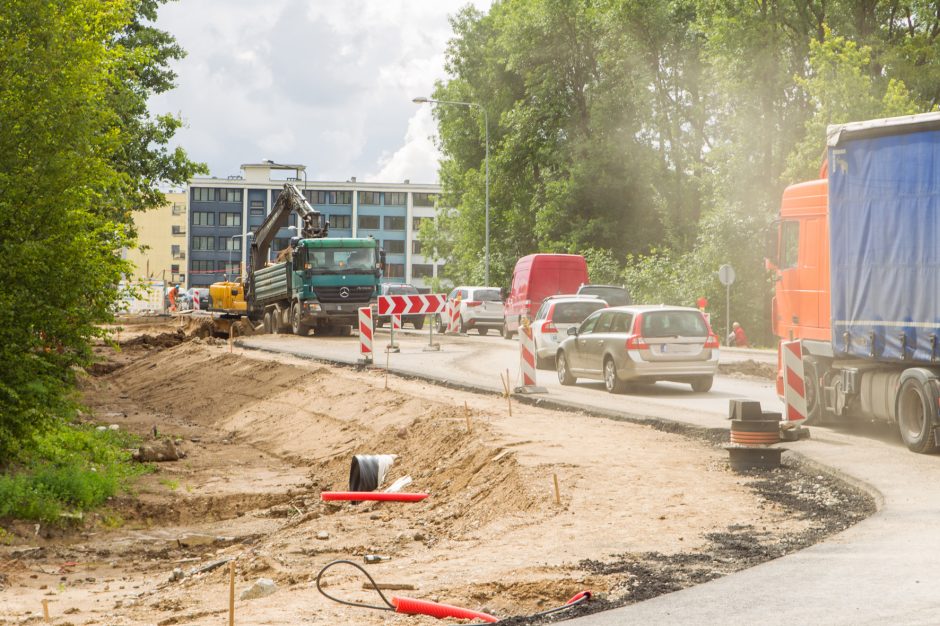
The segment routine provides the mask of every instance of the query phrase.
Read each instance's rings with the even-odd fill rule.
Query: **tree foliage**
[[[102,333],[98,325],[111,319],[120,279],[129,268],[121,258],[121,250],[134,244],[131,213],[164,202],[156,184],[164,180],[179,184],[205,167],[191,162],[181,150],[168,151],[166,145],[179,122],[169,117],[151,118],[146,105],[148,96],[173,84],[166,63],[181,54],[170,36],[144,23],[154,16],[157,0],[58,0],[9,0],[0,7],[0,315],[0,463],[32,435],[70,414],[75,367],[87,364],[91,356],[90,341]]]
[[[491,260],[493,283],[508,285],[515,258],[535,252],[576,252],[593,256],[605,250],[637,293],[650,300],[690,304],[699,296],[709,297],[716,318],[725,317],[724,292],[715,275],[720,264],[732,263],[739,279],[732,291],[732,312],[757,340],[769,340],[769,299],[773,289],[763,269],[765,231],[777,209],[784,186],[819,173],[827,123],[926,111],[940,103],[940,15],[930,1],[867,0],[502,0],[485,13],[467,7],[453,18],[454,35],[447,49],[448,79],[437,84],[435,99],[474,103],[485,110],[489,120]],[[446,105],[435,106],[442,153],[440,219],[420,235],[435,255],[446,260],[449,279],[478,282],[482,274],[486,129],[480,108]]]

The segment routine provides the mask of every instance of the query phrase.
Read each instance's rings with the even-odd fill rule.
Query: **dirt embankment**
[[[14,545],[0,549],[0,623],[35,621],[46,598],[57,624],[218,624],[227,608],[228,565],[198,572],[210,564],[235,557],[238,594],[263,575],[279,585],[275,595],[236,603],[237,624],[439,624],[431,617],[414,618],[336,604],[316,593],[315,575],[329,561],[375,554],[390,558],[367,568],[379,582],[414,586],[392,594],[435,600],[503,616],[531,614],[560,604],[581,589],[598,593],[586,611],[636,601],[714,578],[802,547],[857,521],[874,509],[870,500],[821,476],[806,476],[788,467],[760,477],[732,474],[722,449],[648,428],[583,415],[515,405],[510,418],[503,400],[391,377],[386,390],[382,374],[324,367],[296,360],[230,351],[225,342],[169,331],[125,337],[123,349],[87,383],[86,399],[98,419],[141,433],[179,439],[188,456],[182,461],[160,464],[156,473],[141,480],[134,494],[115,500],[109,509],[87,519],[83,528],[65,532],[19,525]],[[385,483],[411,475],[409,490],[432,494],[418,504],[330,504],[319,501],[320,491],[346,489],[351,456],[359,454],[398,454]],[[349,568],[332,570],[325,578],[327,592],[348,600],[381,604],[374,591],[362,590],[363,576]],[[560,503],[555,503],[554,475],[560,483]]]

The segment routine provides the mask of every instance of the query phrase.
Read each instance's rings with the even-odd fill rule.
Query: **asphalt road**
[[[879,511],[869,519],[813,547],[717,580],[627,607],[566,622],[580,626],[651,624],[933,624],[940,623],[940,594],[933,588],[940,576],[940,530],[933,527],[940,515],[940,457],[913,454],[901,446],[892,430],[884,428],[844,431],[814,426],[811,439],[787,445],[787,454],[840,476],[873,494],[879,503]],[[552,371],[539,371],[539,384],[548,388],[544,398],[575,408],[585,408],[632,418],[653,418],[704,427],[726,427],[728,398],[743,397],[760,400],[765,409],[780,410],[771,382],[719,376],[711,393],[693,393],[688,386],[660,383],[630,395],[608,395],[599,383],[581,383],[575,387],[559,387]],[[515,378],[519,366],[515,344],[496,337],[441,337],[441,352],[422,352],[428,335],[401,337],[401,353],[388,355],[390,371],[498,392],[498,372],[508,369]],[[354,363],[358,357],[357,338],[300,338],[288,336],[259,336],[239,340],[239,345],[335,362]],[[723,350],[722,360],[749,358],[773,360],[773,354]],[[384,366],[386,335],[376,336],[376,365]]]

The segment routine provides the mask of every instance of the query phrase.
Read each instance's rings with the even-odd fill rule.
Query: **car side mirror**
[[[566,333],[570,336],[576,336],[580,333],[577,327],[569,327]]]

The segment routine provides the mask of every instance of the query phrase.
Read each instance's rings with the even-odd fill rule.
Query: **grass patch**
[[[164,478],[159,480],[159,483],[165,486],[172,491],[174,491],[179,488],[180,484],[178,480],[174,479]]]
[[[63,424],[53,430],[36,436],[29,447],[21,451],[0,476],[0,517],[39,520],[47,523],[63,521],[59,514],[90,510],[103,504],[106,500],[128,486],[133,478],[153,469],[148,466],[134,463],[127,448],[135,446],[138,439],[129,433],[109,430],[97,431],[94,426]]]

